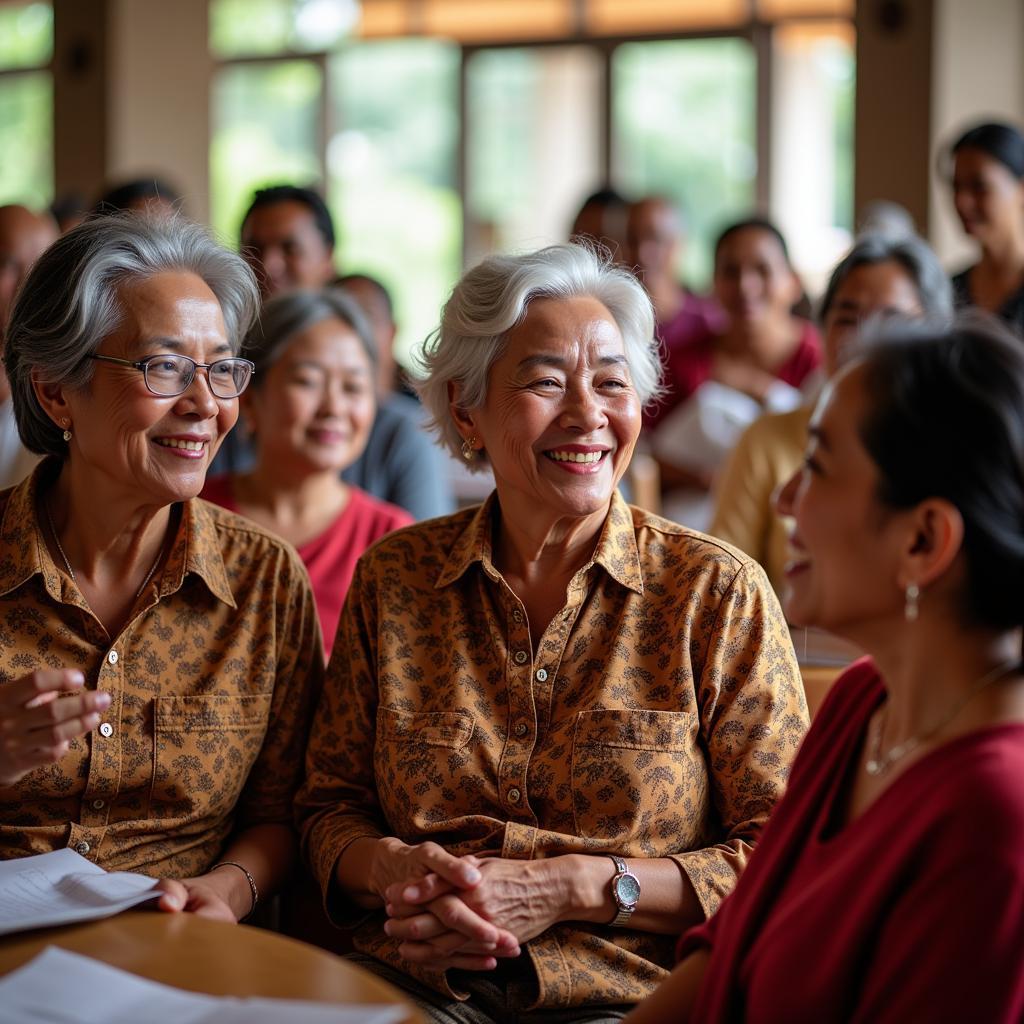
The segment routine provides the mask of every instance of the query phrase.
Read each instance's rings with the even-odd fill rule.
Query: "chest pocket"
[[[203,695],[154,698],[154,776],[150,810],[154,816],[191,817],[222,816],[232,811],[261,748],[268,724],[271,702],[270,693],[240,696]]]
[[[687,828],[686,819],[696,816],[703,827],[707,798],[707,774],[704,759],[697,741],[698,723],[695,713],[621,709],[597,709],[579,713],[574,724],[570,770],[574,820],[577,832],[584,837],[616,840],[625,851],[631,844],[640,853],[644,838],[656,832],[660,839],[668,829],[679,829],[683,849],[696,821]]]
[[[397,836],[407,841],[422,841],[425,836],[437,831],[438,825],[466,812],[461,801],[470,795],[464,786],[458,785],[472,754],[471,742],[475,726],[473,717],[465,712],[406,712],[398,709],[381,707],[378,711],[375,751],[375,770],[380,804],[387,820]]]

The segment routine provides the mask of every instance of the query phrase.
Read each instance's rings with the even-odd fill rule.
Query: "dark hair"
[[[377,278],[369,274],[359,272],[340,275],[332,282],[332,286],[345,291],[348,285],[357,282],[361,282],[369,286],[381,301],[389,319],[394,321],[394,306],[392,297],[386,286]]]
[[[623,195],[613,188],[609,186],[604,186],[588,195],[581,203],[579,208],[581,211],[585,208],[594,205],[605,207],[606,206],[624,206],[628,203]]]
[[[780,230],[768,219],[758,216],[754,216],[732,223],[720,232],[714,247],[714,260],[716,264],[721,250],[725,242],[734,235],[742,231],[750,229],[763,231],[775,238],[781,249],[787,265],[791,267],[788,246]]]
[[[939,331],[916,325],[887,326],[858,352],[858,362],[864,369],[868,408],[858,432],[880,475],[879,498],[889,508],[908,509],[929,498],[944,498],[957,508],[963,520],[967,583],[962,608],[965,619],[991,628],[1008,629],[1024,623],[1024,352],[1019,339],[993,318],[975,313],[957,320],[952,327]]]
[[[269,300],[264,304],[257,321],[253,323],[242,345],[241,355],[255,363],[255,372],[250,386],[257,389],[262,385],[266,371],[278,361],[290,345],[294,336],[325,320],[337,319],[352,329],[363,347],[372,368],[377,369],[378,355],[372,332],[364,314],[353,298],[332,287],[316,291],[300,290],[284,293]]]
[[[135,203],[161,198],[177,208],[181,202],[181,196],[164,181],[154,178],[141,178],[128,181],[111,188],[99,198],[93,210],[94,214],[108,214],[130,210]]]
[[[313,215],[314,221],[328,248],[334,249],[336,238],[335,229],[331,215],[324,201],[314,189],[284,184],[257,190],[251,203],[242,219],[241,226],[243,228],[250,215],[257,209],[285,202],[297,202],[307,207]]]
[[[990,122],[975,126],[963,133],[953,144],[950,149],[950,155],[955,156],[961,149],[974,149],[982,152],[1001,163],[1018,179],[1024,179],[1024,137],[1019,130],[1009,124],[998,122]]]
[[[893,262],[902,267],[916,289],[924,317],[938,324],[949,319],[952,314],[952,292],[949,279],[934,253],[925,241],[915,235],[892,237],[876,233],[859,235],[850,251],[835,267],[820,303],[819,320],[824,321],[840,287],[851,273],[861,267]]]

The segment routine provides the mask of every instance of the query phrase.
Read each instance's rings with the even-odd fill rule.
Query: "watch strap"
[[[616,870],[611,882],[611,895],[617,911],[613,919],[609,922],[611,927],[623,927],[629,922],[637,904],[627,904],[622,901],[618,893],[617,883],[622,876],[631,874],[624,859],[614,854],[606,854],[613,860]]]

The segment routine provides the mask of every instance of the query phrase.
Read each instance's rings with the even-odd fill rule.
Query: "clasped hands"
[[[545,931],[560,919],[566,904],[567,883],[556,858],[546,861],[522,861],[496,857],[454,856],[432,842],[410,847],[395,839],[384,840],[375,865],[374,890],[383,898],[388,919],[384,929],[389,936],[400,941],[400,953],[407,961],[442,970],[452,968],[483,971],[494,969],[499,958],[518,957],[521,944]]]

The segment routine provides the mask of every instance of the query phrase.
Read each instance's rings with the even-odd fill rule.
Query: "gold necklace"
[[[70,578],[77,585],[77,580],[73,569],[59,539],[51,512],[49,502],[44,500],[43,504],[51,534]],[[157,557],[135,595],[134,600],[138,600],[151,580],[162,557],[164,545],[161,544]]]
[[[912,736],[891,748],[882,756],[881,751],[881,739],[888,705],[871,723],[868,742],[869,755],[864,768],[870,776],[881,776],[896,762],[914,750],[937,733],[954,718],[978,692],[1005,676],[1020,666],[1020,658],[1014,658],[1013,660],[1000,664],[974,682],[964,696],[955,702],[949,712],[934,725],[922,733]]]

